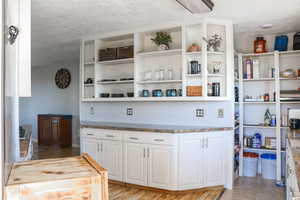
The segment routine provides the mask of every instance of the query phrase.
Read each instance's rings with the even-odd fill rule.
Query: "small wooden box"
[[[202,86],[187,86],[186,90],[187,92],[187,96],[202,96]]]
[[[5,188],[4,195],[4,200],[77,200],[81,199],[90,200],[108,200],[108,182],[107,171],[100,166],[87,154],[82,154],[81,156],[65,158],[53,159],[38,160],[16,163],[13,166]]]
[[[99,52],[99,56],[98,54],[99,60],[100,61],[104,61],[115,60],[117,57],[117,48],[107,48],[105,49],[100,49]]]
[[[126,47],[121,47],[117,48],[117,59],[122,59],[133,58],[134,52],[134,47],[132,46],[124,46]]]

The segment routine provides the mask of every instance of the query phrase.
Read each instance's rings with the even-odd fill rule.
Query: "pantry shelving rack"
[[[236,80],[239,90],[239,102],[234,103],[238,109],[240,117],[239,133],[239,137],[241,149],[239,153],[239,175],[243,177],[243,152],[255,152],[259,154],[271,152],[276,153],[277,158],[276,163],[276,182],[282,182],[282,159],[284,159],[285,150],[281,147],[286,143],[282,136],[285,136],[289,127],[281,126],[281,115],[286,108],[285,106],[300,107],[300,102],[296,101],[287,102],[283,101],[280,101],[280,93],[281,89],[284,89],[296,87],[296,84],[290,83],[292,82],[300,80],[299,78],[281,78],[279,73],[285,69],[298,67],[300,67],[296,64],[300,62],[300,51],[288,51],[282,52],[276,51],[259,54],[246,53],[248,54],[238,53],[238,78]],[[262,63],[266,64],[266,61],[271,61],[271,65],[273,65],[275,69],[275,78],[243,79],[243,69],[244,59],[249,57],[255,59],[261,59]],[[262,132],[262,136],[266,135],[276,137],[276,149],[257,149],[246,147],[244,145],[244,136],[250,132],[254,133],[253,130]],[[247,125],[247,121],[249,121],[249,117],[255,118],[255,112],[259,112],[263,113],[267,108],[271,108],[276,116],[276,127],[255,125]],[[265,102],[255,101],[253,102],[243,100],[249,91],[253,94],[259,90],[257,85],[267,88],[273,88],[276,93],[276,101]],[[248,86],[252,84],[257,84],[254,86]],[[256,94],[257,96],[262,94]],[[251,106],[251,109],[247,108]]]
[[[130,33],[120,34],[116,33],[108,34],[99,37],[83,38],[81,46],[81,87],[80,94],[82,102],[139,101],[231,101],[233,96],[232,88],[233,88],[233,29],[232,22],[224,20],[217,20],[208,18],[204,18],[194,23],[181,24],[169,26],[157,26],[150,30],[146,29],[136,30]],[[99,49],[120,47],[130,45],[134,45],[134,58],[106,61],[98,61],[98,53]],[[171,34],[173,41],[170,45],[170,50],[158,51],[156,46],[151,40],[157,31],[165,31]],[[182,89],[182,96],[170,97],[141,97],[142,89],[152,90],[161,88],[165,94],[166,89]],[[219,34],[223,38],[219,52],[208,51],[203,37],[209,38],[215,34]],[[165,72],[169,69],[173,69],[174,77],[172,80],[158,80],[153,77],[154,71],[162,67]],[[207,84],[210,82],[221,82],[220,96],[208,96],[208,89]],[[192,97],[187,95],[186,86],[202,85],[202,96]],[[201,65],[201,74],[191,74],[189,71],[189,62],[192,60],[198,60]],[[209,72],[209,62],[217,61],[221,62],[221,72],[218,74],[213,74]],[[125,94],[125,98],[101,98],[99,93],[121,93]],[[195,52],[187,52],[187,49],[195,42],[201,47],[201,51]],[[152,71],[152,80],[144,80],[144,73],[148,70]],[[89,77],[94,80],[94,84],[83,84]],[[120,81],[121,78],[134,78],[134,81]],[[133,92],[135,97],[126,97],[127,92]],[[104,79],[114,79],[115,81],[100,81]]]

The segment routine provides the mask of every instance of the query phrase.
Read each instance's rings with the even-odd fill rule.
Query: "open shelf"
[[[226,75],[222,74],[209,74],[206,76],[211,77],[224,77]]]
[[[251,57],[266,56],[273,56],[274,54],[274,52],[267,52],[265,53],[250,53],[242,54],[243,57]]]
[[[300,80],[300,77],[286,78],[281,77],[280,80]]]
[[[258,149],[256,148],[244,147],[244,149],[243,147],[244,151],[248,151],[263,152],[270,152],[275,153],[278,151],[276,149],[272,149],[262,148]],[[286,152],[283,150],[281,150],[281,152]]]
[[[159,81],[140,81],[136,83],[141,84],[159,84],[174,83],[180,83],[183,81],[181,80],[161,80]]]
[[[169,55],[176,54],[180,54],[184,51],[181,49],[171,49],[169,50],[158,51],[142,52],[136,54],[139,56],[160,56]]]
[[[300,104],[300,101],[281,101],[280,104]]]
[[[84,63],[84,65],[94,65],[96,63],[94,62],[88,62]]]
[[[103,61],[99,61],[98,64],[113,65],[121,64],[134,63],[134,58],[130,58],[126,59],[119,59],[115,60]]]
[[[96,84],[82,84],[86,87],[92,87]]]
[[[111,81],[97,82],[97,84],[130,84],[134,82],[133,80],[129,80],[127,81]]]
[[[256,125],[244,124],[243,127],[246,128],[253,128],[268,129],[276,129],[276,126],[270,126]]]
[[[242,103],[247,104],[276,104],[276,102],[270,102],[272,101],[267,102],[263,101],[245,101]]]
[[[190,78],[195,77],[203,77],[203,75],[201,74],[186,74],[186,77],[192,77]]]
[[[199,56],[202,55],[202,52],[200,51],[196,52],[186,52],[186,56],[187,55]]]
[[[234,63],[230,53],[233,41],[227,39],[231,32],[230,23],[217,20],[213,22],[208,21],[204,23],[201,22],[181,25],[183,24],[172,27],[162,27],[152,30],[142,30],[138,32],[126,33],[123,35],[107,35],[102,38],[95,38],[94,40],[82,41],[83,52],[82,53],[81,69],[82,73],[81,80],[82,83],[91,78],[95,82],[94,87],[81,85],[82,101],[164,101],[193,101],[197,102],[214,101],[231,101],[229,97],[232,92],[229,87],[232,83],[232,71],[230,67]],[[103,61],[99,61],[99,49],[127,47],[125,46],[133,46],[134,51],[133,58]],[[165,92],[168,89],[175,89],[181,92],[182,96],[172,97],[139,97],[142,90],[147,90],[151,93],[154,89],[160,89]],[[170,50],[159,50],[157,45],[152,40],[158,32],[166,32],[170,34],[172,41],[169,45]],[[214,52],[210,49],[206,51],[207,44],[202,37],[211,38],[217,33],[222,39],[218,52]],[[134,92],[134,98],[100,98],[100,93],[121,93],[125,94],[128,92]],[[202,86],[202,96],[196,97],[187,97],[187,86]],[[220,91],[220,96],[208,96],[208,86],[219,83],[219,89],[215,87],[212,89]],[[134,78],[134,81],[116,81],[98,82],[97,80],[112,79],[110,80],[118,79],[126,77]],[[193,49],[191,46],[195,44],[203,48],[196,48],[197,52],[186,52]],[[191,61],[197,61],[199,65],[195,67],[195,62],[192,71]],[[188,74],[192,72],[201,72],[201,74]],[[219,74],[211,74],[219,70]]]
[[[242,80],[246,82],[247,81],[275,81],[275,78],[260,78],[256,79],[244,79]]]
[[[221,52],[217,52],[209,51],[206,53],[209,55],[225,55],[225,53],[220,51]]]

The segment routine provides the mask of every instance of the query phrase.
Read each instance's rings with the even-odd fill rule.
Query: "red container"
[[[264,40],[264,37],[257,37],[255,41],[254,42],[254,53],[265,53],[266,51],[266,40]]]

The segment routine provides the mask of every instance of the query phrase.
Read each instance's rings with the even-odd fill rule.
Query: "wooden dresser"
[[[41,145],[57,145],[61,147],[70,147],[72,144],[72,116],[70,115],[57,115],[47,114],[45,115],[38,115],[38,144]]]

